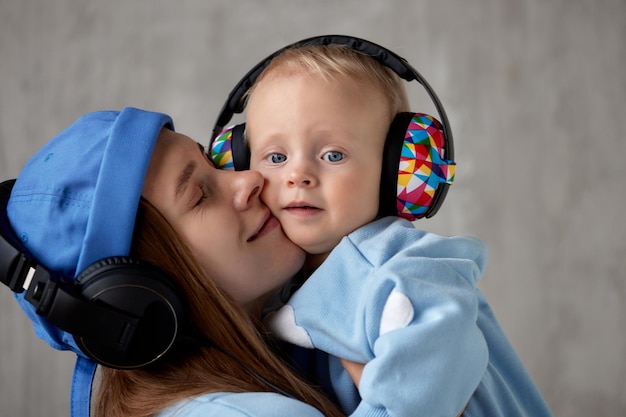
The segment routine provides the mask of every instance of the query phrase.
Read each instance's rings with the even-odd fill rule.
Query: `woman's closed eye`
[[[207,194],[203,191],[202,191],[199,198],[197,200],[195,204],[196,207],[201,205],[206,199],[207,198]]]
[[[194,195],[194,202],[192,206],[197,207],[203,204],[207,199],[209,195],[206,185],[200,184],[198,187],[199,191],[197,191]]]

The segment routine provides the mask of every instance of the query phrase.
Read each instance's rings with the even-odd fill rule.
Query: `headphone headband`
[[[453,138],[447,115],[441,102],[433,89],[421,74],[404,59],[392,51],[372,42],[355,37],[340,35],[327,35],[308,38],[288,45],[271,54],[250,70],[237,84],[230,93],[216,120],[211,139],[215,138],[224,128],[235,114],[243,113],[244,108],[243,97],[273,58],[288,49],[312,45],[343,45],[368,55],[393,71],[401,78],[407,81],[415,80],[423,86],[431,99],[438,113],[439,119],[442,125],[442,130],[446,139],[445,157],[450,160],[454,160]]]

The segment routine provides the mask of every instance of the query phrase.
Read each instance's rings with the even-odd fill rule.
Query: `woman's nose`
[[[259,199],[264,183],[264,178],[260,172],[251,170],[247,170],[245,171],[237,171],[232,173],[232,178],[230,178],[233,192],[233,203],[236,210],[244,211],[253,205]]]

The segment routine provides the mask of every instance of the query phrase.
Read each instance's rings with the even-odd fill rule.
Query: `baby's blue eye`
[[[284,162],[287,158],[284,154],[278,153],[274,153],[270,155],[269,156],[268,158],[271,163],[275,163],[276,164]]]
[[[345,156],[342,152],[338,151],[330,151],[324,154],[322,159],[329,162],[338,162],[344,159],[346,157]]]

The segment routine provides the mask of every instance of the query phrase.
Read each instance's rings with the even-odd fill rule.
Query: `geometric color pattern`
[[[444,183],[450,184],[454,181],[455,163],[451,160],[442,160],[444,139],[440,123],[431,116],[421,113],[416,113],[410,122],[406,132],[399,164],[397,190],[397,207],[398,215],[411,221],[423,217],[431,204],[437,188],[439,184]]]
[[[216,167],[220,169],[235,170],[232,152],[232,135],[233,131],[231,126],[221,132],[211,145],[210,155]]]

